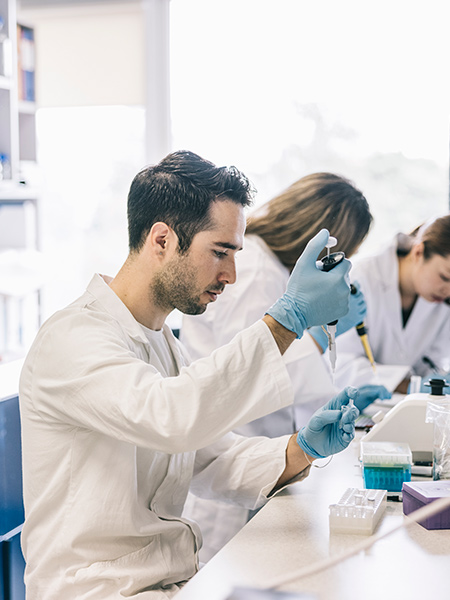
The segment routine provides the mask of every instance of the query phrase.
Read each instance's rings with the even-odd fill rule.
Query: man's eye
[[[227,256],[227,253],[225,252],[214,250],[215,255],[219,258],[223,258]]]
[[[450,278],[443,275],[441,275],[441,279],[446,283],[450,282]]]

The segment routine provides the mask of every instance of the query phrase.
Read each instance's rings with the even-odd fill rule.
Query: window
[[[368,2],[353,0],[311,2],[306,0],[231,0],[211,2],[207,0],[171,0],[172,115],[174,147],[191,149],[219,164],[234,164],[250,177],[258,189],[257,203],[264,202],[302,176],[315,171],[332,171],[350,178],[366,195],[375,218],[375,224],[360,253],[367,252],[400,230],[408,231],[434,214],[448,210],[448,158],[450,83],[447,74],[450,39],[447,33],[446,2],[442,0],[427,4],[407,0]]]

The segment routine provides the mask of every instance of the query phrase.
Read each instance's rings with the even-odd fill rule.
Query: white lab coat
[[[353,265],[350,275],[352,280],[359,282],[367,303],[367,313],[365,321],[374,358],[377,363],[395,365],[409,365],[415,374],[422,375],[429,373],[430,367],[421,359],[427,355],[437,366],[448,361],[450,357],[450,307],[445,304],[437,304],[418,298],[405,326],[403,328],[401,302],[398,278],[398,260],[397,253],[398,237],[396,236],[390,245],[374,256],[362,259]],[[337,377],[342,384],[349,383],[342,380],[341,373],[355,357],[363,357],[364,351],[360,340],[354,329],[338,337],[336,343],[338,359],[337,368]]]
[[[244,242],[244,249],[236,255],[237,282],[226,287],[222,295],[200,316],[183,316],[180,338],[194,358],[209,356],[217,348],[229,342],[235,334],[261,319],[274,302],[285,292],[290,273],[259,236],[247,235]],[[241,434],[252,436],[262,435],[273,437],[296,431],[306,424],[313,413],[334,395],[337,391],[332,382],[329,368],[310,336],[306,332],[302,338],[294,341],[282,358],[292,381],[296,404],[234,429]],[[199,558],[206,563],[249,519],[249,511],[236,506],[227,505],[222,502],[215,502],[189,495],[184,514],[200,523],[204,541]]]
[[[44,323],[26,359],[20,381],[20,400],[23,442],[24,496],[26,519],[21,540],[26,560],[27,595],[30,600],[111,600],[125,597],[156,600],[171,597],[198,569],[197,551],[202,540],[197,525],[180,517],[191,480],[193,491],[211,498],[220,497],[252,508],[262,505],[285,467],[285,451],[289,435],[279,439],[245,438],[227,432],[241,424],[292,402],[291,384],[274,339],[262,321],[235,338],[233,342],[210,357],[188,366],[185,351],[166,326],[164,331],[180,371],[179,376],[164,378],[152,365],[152,349],[140,325],[106,283],[97,274],[82,297]]]

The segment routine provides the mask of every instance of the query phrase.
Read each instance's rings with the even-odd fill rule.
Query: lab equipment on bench
[[[411,480],[412,454],[409,445],[404,443],[390,442],[365,442],[361,441],[361,460],[364,482],[366,489],[381,489],[390,492],[401,492],[403,483]]]
[[[334,247],[337,243],[337,238],[330,236],[328,241],[325,246],[327,249],[327,254],[323,258],[316,262],[316,266],[320,270],[327,272],[331,270],[344,260],[345,256],[345,252],[335,252],[330,255],[330,248]],[[338,321],[335,320],[322,327],[323,331],[327,334],[328,341],[329,356],[332,372],[333,384],[336,365],[336,326]]]
[[[387,490],[348,488],[337,504],[333,504],[329,506],[329,524],[331,532],[340,533],[363,534],[371,535],[386,508],[387,502]]]
[[[426,481],[422,482],[408,482],[403,484],[403,513],[407,515],[419,508],[423,507],[440,498],[450,498],[450,481]],[[418,523],[427,529],[450,529],[450,506],[446,509],[439,513],[429,517],[423,521]]]
[[[442,396],[442,390],[446,383],[445,380],[430,380],[431,394],[417,393],[408,395],[385,414],[381,421],[373,425],[370,431],[361,439],[361,443],[366,442],[392,442],[407,443],[412,451],[413,463],[413,474],[432,476],[433,453],[434,447],[434,426],[432,420],[427,415],[427,409],[430,401],[434,402],[438,400],[450,400],[450,396]]]

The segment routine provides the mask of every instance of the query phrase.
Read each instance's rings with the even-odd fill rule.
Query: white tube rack
[[[348,488],[337,504],[330,505],[329,522],[331,532],[341,533],[362,534],[366,534],[370,535],[374,530],[386,507],[387,501],[387,491],[383,490]]]

